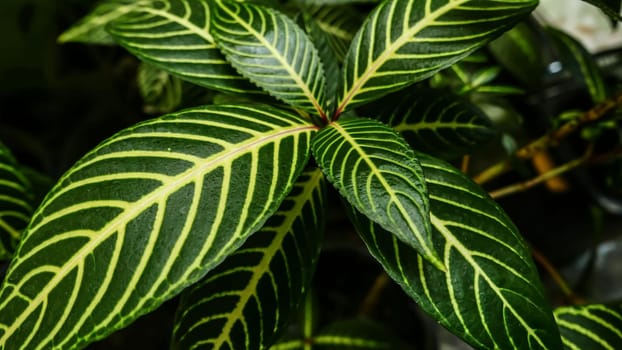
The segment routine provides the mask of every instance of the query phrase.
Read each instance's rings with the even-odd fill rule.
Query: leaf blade
[[[555,309],[554,313],[559,326],[563,341],[566,349],[619,349],[622,345],[622,311],[619,306],[611,306],[598,304],[561,307]]]
[[[399,93],[387,99],[380,99],[381,109],[373,115],[400,133],[413,148],[422,152],[445,158],[452,158],[469,153],[489,140],[495,133],[487,116],[476,106],[467,100],[446,91],[426,88],[411,89],[406,93]]]
[[[340,120],[330,124],[319,132],[312,145],[314,157],[327,176],[329,180],[352,205],[421,253],[439,268],[443,268],[431,243],[431,229],[429,221],[429,206],[426,188],[421,168],[415,155],[402,139],[392,129],[377,121],[366,119],[351,119],[346,121]]]
[[[186,0],[153,0],[134,7],[130,11],[108,23],[106,29],[114,40],[140,59],[159,68],[169,72],[185,80],[201,86],[227,92],[248,93],[258,93],[257,89],[231,67],[217,47],[210,33],[211,10],[209,1],[205,0],[190,1]]]
[[[239,249],[200,282],[182,295],[174,332],[174,348],[187,349],[209,345],[219,349],[226,344],[232,348],[259,349],[268,348],[278,337],[310,286],[311,278],[318,257],[324,222],[325,184],[322,173],[317,169],[303,173],[279,209],[260,231],[256,233]],[[221,318],[227,319],[221,328],[218,323]],[[232,286],[241,287],[235,290]]]
[[[219,0],[214,5],[215,11],[211,30],[219,45],[233,66],[240,72],[269,93],[287,103],[311,113],[320,114],[325,120],[326,94],[324,73],[317,50],[300,27],[282,13],[250,3],[240,3],[224,0]]]
[[[314,127],[300,117],[266,106],[212,106],[190,109],[142,123],[119,133],[82,158],[59,182],[36,212],[0,291],[0,343],[9,348],[60,346],[75,348],[103,337],[149,311],[197,280],[243,243],[248,236],[259,228],[284,197],[307,160]]]
[[[20,239],[23,230],[25,229],[33,210],[33,201],[30,182],[18,167],[17,163],[10,151],[4,144],[0,142],[0,261],[6,260],[10,259]]]
[[[443,252],[443,260],[447,269],[443,271],[434,268],[407,246],[400,242],[352,208],[348,208],[353,222],[371,253],[383,266],[389,275],[429,314],[451,331],[476,348],[561,349],[561,343],[556,326],[528,250],[513,225],[502,211],[481,189],[462,174],[447,164],[426,155],[419,154],[429,188],[432,221],[436,247]]]
[[[345,60],[339,101],[338,114],[350,107],[369,101],[423,79],[452,64],[474,51],[515,23],[535,7],[537,1],[530,0],[481,2],[471,0],[449,1],[428,0],[424,1],[408,0],[396,0],[382,2],[371,14],[353,40]]]

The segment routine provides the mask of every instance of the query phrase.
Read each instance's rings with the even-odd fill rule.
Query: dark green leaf
[[[338,62],[342,62],[345,58],[346,54],[354,35],[362,23],[364,19],[353,6],[312,6],[304,10],[313,18],[317,25],[326,35],[328,39],[328,43],[337,58]],[[335,80],[335,83],[338,83],[338,78],[329,76],[328,80]]]
[[[240,3],[224,0],[217,0],[215,4],[211,30],[219,45],[233,66],[242,74],[275,97],[291,105],[320,116],[325,116],[326,98],[324,71],[317,50],[301,28],[285,15],[275,10],[248,3]]]
[[[395,234],[398,238],[414,248],[438,267],[443,268],[436,251],[432,245],[428,197],[422,170],[413,152],[401,137],[390,128],[375,120],[355,118],[331,123],[319,132],[313,143],[313,154],[329,180],[351,204],[385,229]]]
[[[602,74],[593,56],[576,40],[567,34],[559,30],[550,28],[546,31],[550,34],[560,53],[562,68],[568,70],[573,78],[579,80],[580,84],[585,87],[589,94],[595,104],[602,102],[606,99],[608,95]]]
[[[234,251],[274,213],[306,163],[315,127],[300,117],[263,105],[248,106],[212,106],[193,108],[141,123],[117,134],[97,147],[83,158],[62,177],[34,214],[9,270],[0,294],[0,343],[7,349],[53,348],[74,349],[104,337],[150,311],[198,280]]]
[[[137,84],[144,103],[144,109],[146,113],[166,113],[171,112],[178,107],[182,99],[182,83],[180,79],[171,75],[165,71],[148,64],[144,63],[139,66],[137,76]]]
[[[622,0],[582,0],[584,1],[598,7],[607,15],[616,21],[622,21],[621,9],[622,9]]]
[[[30,218],[33,210],[33,198],[29,181],[24,175],[18,166],[9,149],[0,142],[0,261],[10,259]]]
[[[233,349],[261,349],[269,347],[280,334],[298,306],[309,286],[319,252],[324,226],[325,183],[322,171],[316,170],[303,173],[279,209],[267,222],[262,229],[247,240],[244,245],[201,281],[182,294],[175,327],[173,348],[186,349],[210,348],[219,349],[226,347]]]
[[[63,43],[66,42],[79,42],[91,44],[103,44],[110,45],[115,44],[115,41],[105,29],[106,25],[110,22],[131,11],[136,8],[147,4],[151,0],[105,0],[97,5],[90,13],[60,35],[58,40]]]
[[[210,0],[152,0],[131,8],[129,12],[109,23],[106,28],[115,40],[138,58],[195,84],[213,89],[232,92],[257,92],[257,89],[231,67],[217,47],[212,36],[209,32],[211,16]]]
[[[344,63],[344,72],[338,107],[338,113],[350,107],[376,99],[386,94],[428,77],[468,55],[509,28],[531,11],[537,4],[537,0],[460,0],[456,1],[438,0],[394,0],[382,2],[371,14],[359,32],[355,36]]]
[[[331,49],[330,42],[330,38],[320,27],[315,21],[307,16],[304,19],[306,29],[311,39],[317,48],[323,65],[326,78],[327,104],[327,113],[331,113],[336,101],[338,82],[338,77],[340,72],[340,68],[335,54]]]
[[[489,119],[479,108],[469,101],[454,95],[446,91],[424,88],[411,89],[406,93],[399,93],[386,99],[379,100],[379,105],[384,106],[377,114],[380,120],[386,123],[400,133],[411,146],[417,150],[446,158],[451,158],[469,153],[489,140],[495,133]]]
[[[611,350],[622,349],[622,310],[619,305],[615,306],[611,306],[596,304],[590,305],[559,307],[554,311],[560,330],[565,349],[580,350],[588,349],[593,350]]]
[[[421,153],[419,157],[427,181],[430,198],[431,221],[435,232],[433,238],[436,249],[443,252],[442,258],[447,271],[436,269],[419,256],[415,251],[349,206],[351,217],[371,253],[383,266],[388,273],[424,310],[452,332],[478,349],[562,349],[561,341],[553,315],[546,299],[535,267],[531,259],[529,250],[518,233],[516,228],[498,205],[478,186],[456,169],[445,163]]]

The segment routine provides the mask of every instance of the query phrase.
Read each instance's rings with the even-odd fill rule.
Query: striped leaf
[[[463,58],[510,27],[527,14],[537,5],[537,0],[394,0],[383,2],[373,11],[355,37],[345,59],[342,86],[337,113],[347,108],[369,101],[423,79]]]
[[[0,142],[0,261],[10,259],[28,222],[32,213],[33,198],[31,191],[30,183],[19,168],[9,149]]]
[[[343,62],[345,58],[346,54],[354,35],[362,23],[364,18],[358,12],[355,7],[343,5],[345,6],[311,6],[305,9],[305,12],[309,14],[320,29],[325,33],[328,40],[329,47],[331,48],[339,62]],[[333,80],[338,81],[336,76],[328,75],[329,81]]]
[[[622,349],[622,310],[620,306],[610,306],[598,304],[574,306],[556,308],[554,312],[562,336],[562,340],[566,349],[579,350],[589,349],[592,350],[611,350]]]
[[[268,221],[262,229],[247,240],[245,244],[200,282],[182,294],[175,327],[173,348],[184,349],[219,349],[223,348],[238,349],[264,349],[274,343],[297,308],[310,283],[319,252],[324,225],[325,183],[321,171],[316,170],[303,173],[279,209]]]
[[[270,348],[272,350],[370,350],[396,350],[404,348],[396,338],[382,325],[370,319],[352,319],[348,320],[338,321],[328,325],[315,335],[298,339],[289,339],[281,341]]]
[[[137,77],[137,84],[141,95],[143,99],[143,109],[148,113],[170,113],[180,105],[182,98],[182,84],[181,80],[165,71],[143,62],[138,68]]]
[[[424,310],[452,332],[478,349],[561,349],[562,345],[554,318],[546,299],[528,249],[510,220],[498,205],[480,188],[460,172],[444,162],[423,154],[418,154],[426,179],[430,197],[430,214],[434,232],[433,236],[435,247],[443,253],[442,258],[447,271],[436,269],[419,256],[415,251],[349,206],[351,216],[356,227],[371,253],[382,265],[388,273]]]
[[[233,69],[216,46],[214,39],[209,32],[211,19],[210,0],[152,0],[148,2],[140,2],[141,6],[132,7],[129,12],[109,23],[106,28],[115,41],[142,60],[186,80],[201,86],[228,92],[257,92],[257,89]]]
[[[312,147],[315,158],[331,183],[339,190],[343,197],[357,209],[395,235],[401,240],[414,248],[440,269],[444,268],[432,243],[427,190],[420,165],[415,155],[402,138],[386,125],[374,120],[358,118],[333,122],[320,131],[314,140]]]
[[[301,28],[285,15],[275,10],[250,3],[240,3],[224,0],[214,1],[214,13],[211,30],[219,45],[233,66],[245,76],[275,97],[293,106],[325,118],[326,97],[324,72],[317,50]]]
[[[4,286],[0,291],[0,343],[7,349],[55,348],[74,349],[106,336],[153,309],[202,277],[242,244],[250,234],[259,229],[289,191],[306,162],[315,127],[299,117],[267,106],[209,106],[190,109],[138,124],[117,134],[94,149],[63,176],[36,211],[7,274]]]
[[[469,153],[491,139],[494,134],[492,124],[484,112],[468,100],[461,98],[446,91],[424,88],[411,89],[406,93],[399,93],[388,98],[379,100],[379,105],[384,106],[375,116],[401,134],[410,145],[417,150],[445,158],[452,158]]]
[[[350,319],[337,321],[320,328],[318,327],[319,313],[319,306],[314,294],[309,292],[306,296],[302,305],[297,327],[290,327],[291,332],[269,349],[274,350],[338,350],[357,349],[361,350],[368,349],[384,349],[397,350],[403,347],[395,335],[381,324],[369,319]]]
[[[91,44],[101,44],[110,45],[115,44],[115,41],[105,29],[105,26],[110,22],[116,19],[138,7],[147,5],[151,0],[107,0],[100,3],[88,14],[60,35],[58,39],[60,43],[73,42],[79,42]]]
[[[585,87],[594,104],[599,103],[604,101],[608,95],[603,75],[596,63],[593,57],[578,41],[562,31],[551,28],[546,29],[551,36],[558,50],[563,68],[568,70],[570,75],[574,78],[579,80],[579,83]]]
[[[331,48],[329,35],[323,31],[319,25],[309,16],[305,14],[303,20],[306,31],[312,41],[318,49],[318,53],[321,59],[323,65],[326,78],[326,90],[327,94],[326,103],[327,113],[331,114],[331,109],[333,109],[336,102],[338,83],[337,77],[339,76],[340,70],[339,64],[336,56],[334,52]]]

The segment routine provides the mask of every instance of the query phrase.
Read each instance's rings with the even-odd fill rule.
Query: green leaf
[[[0,295],[0,342],[6,349],[55,348],[74,349],[106,336],[156,307],[202,277],[236,249],[274,213],[306,163],[315,127],[300,117],[268,106],[209,106],[190,109],[138,124],[119,133],[96,147],[63,176],[36,211],[10,267]]]
[[[382,2],[371,14],[359,32],[355,36],[344,63],[344,72],[337,114],[347,108],[376,99],[390,92],[398,90],[408,85],[426,78],[466,56],[509,28],[531,11],[538,4],[537,0],[458,0],[454,1],[440,0],[395,0]]]
[[[336,101],[338,82],[338,77],[340,73],[340,68],[335,53],[331,49],[329,36],[325,33],[315,21],[307,15],[303,19],[307,33],[308,33],[310,38],[318,49],[318,53],[322,61],[325,73],[326,79],[327,102],[326,103],[327,113],[331,113]]]
[[[106,25],[110,22],[116,19],[138,7],[147,5],[151,0],[106,0],[101,2],[87,15],[81,19],[71,27],[60,35],[58,39],[60,43],[73,42],[80,42],[90,44],[99,44],[110,45],[115,44],[115,41],[105,29]]]
[[[402,138],[386,125],[374,120],[358,118],[332,122],[319,132],[312,145],[313,153],[317,162],[323,170],[329,180],[353,206],[415,249],[441,269],[444,268],[432,243],[427,190],[420,165],[415,155]]]
[[[571,306],[557,308],[554,313],[558,323],[564,345],[566,349],[579,350],[587,349],[594,350],[600,349],[613,350],[622,348],[622,311],[620,306],[610,306],[599,304],[591,304],[593,305]]]
[[[182,99],[182,83],[180,79],[171,75],[165,71],[143,62],[138,68],[137,77],[137,84],[144,103],[144,110],[148,113],[166,113],[171,112],[178,107]]]
[[[0,142],[0,261],[10,259],[30,218],[33,210],[33,198],[30,183],[18,166],[18,165],[8,148]]]
[[[384,349],[397,350],[401,347],[395,336],[387,329],[382,325],[370,319],[353,319],[349,320],[338,321],[328,325],[313,337],[313,343],[316,344],[318,349],[327,350],[368,349]]]
[[[587,90],[594,104],[602,102],[607,98],[608,94],[602,73],[597,65],[593,56],[576,40],[567,34],[559,30],[552,28],[547,28],[547,31],[551,36],[560,54],[560,57],[563,68],[568,70],[573,78],[577,79]]]
[[[283,201],[279,210],[271,217],[263,228],[248,239],[246,243],[200,282],[183,293],[178,312],[174,334],[174,348],[187,349],[203,347],[241,349],[264,349],[274,343],[295,311],[309,287],[319,252],[324,228],[325,182],[321,171],[317,170],[302,173],[289,196]]]
[[[501,63],[506,70],[518,81],[524,86],[534,90],[541,89],[546,77],[547,65],[557,59],[556,52],[551,48],[554,46],[549,37],[540,26],[533,22],[527,21],[520,23],[497,39],[491,42],[488,46],[496,61]]]
[[[362,23],[364,19],[353,6],[342,5],[344,6],[310,6],[304,10],[308,13],[313,19],[317,25],[327,36],[329,46],[332,50],[337,58],[338,62],[343,62],[345,58],[346,54],[354,35]],[[327,75],[329,81],[334,80],[336,84],[338,80],[337,76]]]
[[[248,3],[240,3],[224,0],[219,0],[214,3],[214,13],[211,30],[219,45],[233,66],[242,74],[275,97],[293,106],[298,107],[308,112],[325,117],[326,96],[324,71],[317,50],[301,28],[285,15],[275,10]]]
[[[153,0],[132,8],[128,13],[108,23],[107,30],[114,39],[131,53],[144,61],[169,72],[183,79],[204,87],[231,92],[257,92],[257,89],[231,67],[217,47],[212,36],[209,32],[211,15],[209,0]]]
[[[434,232],[433,238],[436,249],[443,252],[442,258],[447,271],[436,269],[419,256],[414,250],[349,206],[350,213],[356,227],[371,253],[382,265],[388,273],[424,310],[452,332],[478,349],[561,349],[562,345],[554,318],[545,296],[528,248],[510,220],[502,210],[482,189],[463,174],[446,163],[423,154],[418,154],[426,179],[430,197],[430,214]]]
[[[469,101],[452,94],[446,91],[426,88],[411,89],[406,93],[398,93],[386,99],[379,100],[379,104],[385,107],[380,110],[377,115],[381,121],[386,123],[401,134],[410,145],[417,150],[445,158],[452,158],[471,152],[491,139],[495,132],[489,119],[479,108]]]
[[[290,328],[290,332],[272,347],[271,350],[311,350],[315,349],[319,350],[376,349],[387,349],[396,350],[402,348],[402,344],[392,332],[381,324],[369,319],[354,319],[340,320],[327,325],[318,331],[319,307],[315,294],[309,291],[305,297],[297,324]]]
[[[622,16],[621,12],[622,8],[622,0],[582,0],[593,5],[599,8],[608,16],[612,19],[616,21],[622,21]]]

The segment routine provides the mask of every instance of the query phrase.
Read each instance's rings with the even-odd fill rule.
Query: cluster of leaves
[[[153,112],[172,110],[182,103],[180,94],[189,83],[213,90],[212,101],[225,103],[188,108],[124,129],[93,149],[64,174],[35,211],[25,201],[29,187],[6,150],[0,149],[0,186],[10,189],[0,197],[0,227],[14,237],[0,248],[7,257],[27,222],[0,292],[0,349],[79,348],[105,337],[181,293],[173,337],[172,348],[299,348],[330,346],[396,348],[392,340],[374,339],[376,324],[341,323],[315,333],[309,313],[304,313],[302,338],[279,340],[308,291],[322,243],[325,219],[327,182],[337,189],[350,218],[372,256],[423,310],[472,346],[483,349],[550,349],[575,348],[614,348],[622,342],[621,310],[603,305],[550,309],[527,246],[512,221],[483,189],[446,161],[476,149],[493,135],[491,122],[473,102],[447,91],[420,84],[450,66],[460,79],[468,76],[455,64],[514,26],[538,4],[536,0],[389,0],[378,3],[362,20],[365,9],[340,0],[338,5],[307,1],[283,4],[269,1],[238,2],[229,0],[106,0],[61,36],[60,40],[121,45],[145,63],[138,72],[141,91]],[[512,88],[486,85],[499,73],[497,68],[481,71],[457,92],[520,92]],[[594,96],[607,93],[594,85]]]

